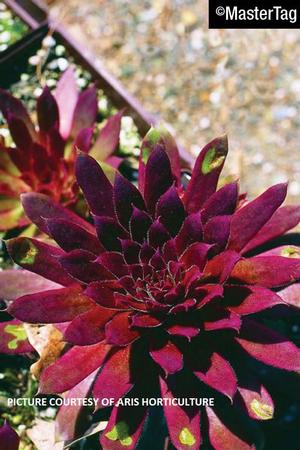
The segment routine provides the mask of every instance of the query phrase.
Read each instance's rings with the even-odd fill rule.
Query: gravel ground
[[[79,0],[55,0],[50,3],[53,17],[65,24],[73,34],[105,61],[107,67],[142,103],[147,110],[160,116],[174,127],[178,140],[196,156],[200,147],[215,136],[225,132],[229,134],[231,154],[226,172],[240,177],[243,189],[247,189],[252,196],[257,194],[270,184],[290,180],[289,194],[291,201],[296,202],[300,195],[300,152],[299,148],[300,132],[300,68],[298,63],[300,55],[300,30],[207,30],[207,5],[205,0],[90,0],[86,2]]]

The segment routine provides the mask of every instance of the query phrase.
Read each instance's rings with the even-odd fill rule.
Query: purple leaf
[[[64,271],[59,262],[58,258],[62,256],[64,252],[58,248],[49,245],[38,240],[24,237],[9,239],[6,243],[7,249],[9,254],[15,263],[28,270],[44,277],[47,279],[59,284],[66,286],[73,284],[74,280]]]
[[[215,192],[220,174],[222,170],[228,150],[228,144],[226,135],[213,140],[202,149],[196,161],[192,174],[192,176],[184,196],[184,203],[187,211],[190,213],[199,211],[200,209],[212,194]]]
[[[69,67],[62,75],[59,80],[56,88],[54,94],[57,104],[59,112],[59,130],[61,135],[64,139],[68,139],[72,128],[73,118],[75,110],[79,95],[74,70],[72,67]]]
[[[245,253],[265,243],[282,235],[286,232],[298,225],[300,220],[300,206],[283,206],[276,211],[271,218],[260,230],[246,245],[241,252]]]
[[[100,216],[114,216],[114,210],[113,203],[111,200],[113,193],[113,188],[100,166],[93,158],[85,154],[81,154],[77,157],[76,164],[76,175],[78,183],[82,189],[88,203],[93,214]]]
[[[146,165],[145,172],[145,183],[144,198],[148,209],[150,213],[154,214],[157,202],[162,194],[163,194],[172,186],[173,182],[173,176],[171,170],[170,162],[166,153],[160,147],[156,147],[153,151],[150,156]]]
[[[37,101],[37,111],[39,128],[41,133],[47,133],[53,128],[59,128],[59,112],[57,103],[54,97],[51,93],[48,87],[45,87],[42,93]]]
[[[116,151],[118,147],[119,143],[119,139],[121,126],[121,122],[122,116],[124,111],[122,110],[114,115],[108,118],[105,124],[99,132],[98,136],[94,145],[91,150],[90,154],[98,161],[104,161]]]
[[[48,234],[49,231],[45,219],[62,219],[74,223],[90,232],[95,233],[94,227],[93,227],[86,221],[73,212],[52,200],[49,196],[39,193],[29,192],[31,193],[21,194],[22,204],[28,218],[42,231]]]
[[[92,308],[94,303],[87,296],[83,294],[81,288],[75,286],[72,287],[50,290],[23,296],[17,299],[9,306],[8,311],[11,315],[25,322],[34,323],[54,323],[67,322],[73,319],[78,315]]]
[[[12,427],[5,421],[4,425],[0,428],[0,450],[18,450],[19,448],[20,439],[18,435]]]
[[[232,216],[229,242],[227,247],[232,250],[239,251],[253,238],[272,216],[282,203],[286,196],[287,188],[287,184],[279,184],[270,188],[257,198],[240,209]]]
[[[97,343],[97,344],[84,347],[73,347],[55,362],[46,368],[43,372],[40,380],[39,393],[46,394],[62,393],[68,391],[90,375],[94,371],[102,366],[104,360],[111,347],[102,343]]]
[[[16,300],[15,299],[21,296],[35,293],[40,291],[52,289],[56,289],[60,287],[60,285],[44,278],[34,273],[24,270],[11,269],[7,269],[4,271],[0,271],[0,298],[6,301]]]
[[[13,96],[8,92],[0,88],[0,109],[7,122],[11,113],[17,118],[21,120],[26,126],[33,140],[37,140],[37,135],[34,126],[28,113],[22,102],[18,99]]]
[[[255,321],[252,321],[248,320],[243,322],[243,326],[240,333],[240,337],[236,339],[242,348],[254,358],[266,364],[285,370],[298,372],[300,369],[300,350],[293,343],[288,341],[285,337]]]
[[[92,86],[82,92],[79,96],[74,113],[73,118],[72,136],[77,136],[81,129],[92,128],[96,121],[97,113],[98,109],[97,98],[97,92],[94,86]]]
[[[300,259],[296,259],[277,256],[258,256],[253,258],[243,259],[237,262],[231,274],[231,278],[247,284],[257,284],[264,287],[273,288],[287,285],[300,278]]]

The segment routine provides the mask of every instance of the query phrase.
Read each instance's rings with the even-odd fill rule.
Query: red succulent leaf
[[[249,442],[247,438],[243,436],[242,438],[236,434],[236,428],[231,429],[224,423],[223,416],[221,419],[211,408],[207,408],[207,412],[209,424],[209,438],[212,445],[215,450],[255,450],[256,446],[250,442]],[[239,429],[239,433],[241,432]]]
[[[44,278],[31,272],[25,270],[9,269],[0,272],[0,298],[8,302],[17,298],[21,296],[26,295],[45,290],[51,289],[55,289],[60,287],[60,285]]]
[[[193,169],[192,176],[184,196],[184,203],[187,210],[190,213],[199,211],[200,209],[208,199],[216,190],[218,180],[226,158],[228,150],[228,144],[226,135],[216,139],[215,139],[205,146],[200,153]]]
[[[256,284],[264,287],[273,288],[287,285],[295,281],[300,278],[300,259],[291,259],[280,256],[258,256],[253,258],[241,259],[235,266],[231,274],[232,279],[237,280],[240,282],[252,285]]]
[[[70,66],[63,74],[59,80],[56,87],[54,94],[57,104],[59,112],[59,130],[61,135],[65,140],[69,137],[72,127],[74,113],[77,103],[79,95],[74,69]]]
[[[2,427],[0,427],[0,450],[18,450],[19,448],[20,439],[18,435],[15,431],[6,421]]]
[[[163,126],[159,128],[151,128],[143,140],[141,148],[139,164],[139,189],[143,195],[145,191],[146,166],[152,152],[157,148],[159,148],[166,152],[170,161],[171,168],[173,176],[176,181],[176,185],[179,186],[181,185],[181,173],[180,158],[178,148],[172,136]]]
[[[158,147],[153,150],[150,156],[145,169],[145,187],[144,196],[145,202],[150,213],[154,213],[156,204],[160,197],[172,186],[173,182],[173,177],[170,162],[165,152],[162,148]],[[157,170],[158,166],[161,169]]]
[[[173,374],[179,371],[183,368],[183,356],[181,352],[176,345],[174,345],[170,340],[162,344],[155,342],[150,346],[150,354],[153,360],[164,370],[166,375]]]
[[[129,450],[134,450],[136,447],[140,438],[147,415],[146,407],[140,406],[133,408],[121,406],[115,406],[112,411],[108,424],[101,436],[100,441],[102,447],[108,450],[123,450],[125,446]]]
[[[242,324],[244,324],[240,333],[240,337],[236,339],[242,348],[254,358],[268,365],[291,371],[300,371],[300,350],[292,343],[288,341],[285,337],[254,321],[250,321],[249,319]]]
[[[90,298],[84,295],[80,286],[71,286],[67,288],[55,289],[23,296],[18,298],[8,309],[9,313],[14,316],[25,322],[34,323],[54,323],[67,322],[75,319],[78,314],[81,314],[93,307],[93,303]]]
[[[109,398],[114,400],[114,404],[132,389],[133,385],[130,375],[130,364],[131,346],[127,346],[122,348],[117,349],[109,355],[103,368],[97,378],[93,388],[93,394],[94,398],[99,399],[99,407],[103,406],[101,402],[103,398]]]
[[[291,205],[289,206],[284,206],[280,208],[275,212],[271,218],[261,229],[246,245],[243,249],[243,254],[265,243],[282,235],[286,232],[298,225],[300,221],[300,207]]]
[[[84,407],[78,402],[75,404],[67,405],[62,405],[59,410],[56,416],[55,423],[55,435],[57,441],[66,441],[75,439],[78,435],[78,431],[77,426],[80,419],[80,416],[83,411]],[[68,392],[65,396],[67,403],[69,399],[83,399],[88,396],[92,385],[99,370],[96,370],[83,380],[77,385]]]
[[[57,103],[54,97],[51,93],[47,85],[38,99],[37,104],[37,111],[38,121],[39,127],[41,134],[49,132],[53,128],[59,128],[59,111]]]
[[[97,92],[94,86],[93,86],[80,93],[74,112],[73,117],[72,130],[71,132],[74,137],[76,137],[80,131],[80,130],[88,128],[93,127],[96,120],[97,112],[98,108],[97,103]]]
[[[201,217],[204,223],[208,221],[211,217],[226,215],[232,215],[236,209],[238,198],[238,186],[237,182],[233,182],[225,185],[216,192],[210,196],[207,200],[203,205],[203,209],[201,211]]]
[[[63,250],[67,251],[71,251],[80,248],[88,251],[96,255],[104,251],[104,248],[99,241],[95,235],[91,233],[81,226],[67,220],[54,218],[52,219],[45,219],[46,225],[51,236]]]
[[[91,150],[91,154],[96,160],[100,160],[104,161],[115,152],[118,147],[119,143],[119,138],[121,127],[121,121],[124,111],[120,111],[112,116],[108,118],[106,122],[103,127],[100,131],[94,145]]]
[[[42,231],[48,234],[49,232],[45,219],[61,219],[75,224],[95,234],[94,228],[86,221],[71,211],[63,207],[63,206],[56,202],[48,196],[43,194],[30,192],[31,193],[22,194],[21,198],[23,207],[28,218]]]
[[[44,394],[49,393],[62,393],[74,387],[102,365],[111,347],[102,343],[98,343],[90,346],[74,346],[59,359],[44,370],[41,377],[39,387],[39,392]]]
[[[106,324],[105,329],[106,343],[117,346],[125,346],[133,342],[138,339],[139,333],[134,330],[129,328],[129,319],[131,313],[127,312],[121,312],[115,316]]]
[[[96,215],[100,216],[105,215],[110,216],[114,216],[113,203],[106,200],[112,197],[113,188],[100,166],[93,158],[85,154],[80,154],[77,159],[76,164],[76,174],[78,183],[82,189],[92,212]]]
[[[93,127],[88,127],[90,128],[84,128],[80,130],[76,136],[74,143],[74,147],[76,151],[78,148],[78,150],[84,153],[89,153],[91,147],[93,136],[94,131]]]
[[[36,134],[34,126],[26,109],[22,102],[18,99],[14,97],[8,92],[0,88],[0,109],[4,117],[8,120],[10,115],[13,114],[17,118],[21,120],[26,126],[32,138],[32,139],[36,139]]]
[[[217,353],[213,353],[206,364],[202,363],[201,367],[201,361],[198,361],[198,367],[194,371],[194,373],[200,380],[214,389],[229,397],[232,401],[237,389],[237,385],[238,381],[235,373],[229,362],[224,359],[221,355]]]
[[[188,447],[191,450],[198,450],[201,444],[200,417],[200,413],[199,409],[192,407],[188,407],[184,408],[173,404],[164,406],[164,411],[171,440],[176,449],[181,450]],[[173,400],[176,395],[168,385],[167,382],[160,378],[161,394],[163,398]]]
[[[287,191],[287,184],[279,184],[270,188],[260,196],[234,213],[232,217],[230,231],[230,239],[228,244],[228,248],[239,252],[260,230],[269,220],[285,199]]]
[[[23,237],[9,239],[6,243],[7,249],[14,262],[25,269],[29,270],[48,279],[64,286],[68,286],[74,283],[74,281],[67,272],[64,271],[59,262],[58,258],[63,256],[64,252],[58,248],[47,244],[39,240]]]
[[[107,322],[112,319],[116,312],[108,309],[105,309],[100,306],[95,306],[90,308],[76,317],[69,325],[65,331],[64,336],[67,342],[71,343],[74,345],[91,345],[96,343],[105,339],[105,331],[104,329]]]

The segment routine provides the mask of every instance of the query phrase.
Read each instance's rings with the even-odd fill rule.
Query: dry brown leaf
[[[41,358],[35,363],[31,367],[31,373],[38,379],[45,368],[51,364],[56,361],[62,352],[65,346],[65,342],[63,340],[63,335],[55,326],[51,325],[44,325],[42,326],[38,325],[24,324],[28,338],[30,343],[35,349]]]

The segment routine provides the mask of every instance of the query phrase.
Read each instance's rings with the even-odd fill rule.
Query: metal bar
[[[38,28],[47,18],[47,14],[39,5],[34,2],[30,0],[4,0],[4,3],[24,22],[32,29]]]

